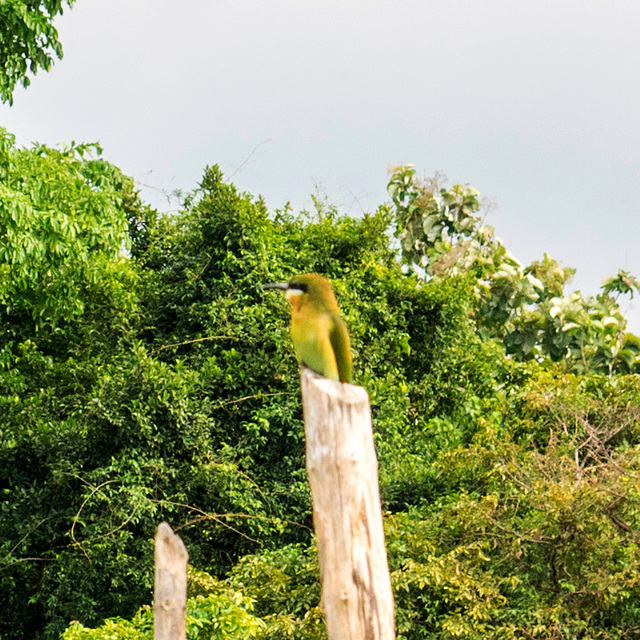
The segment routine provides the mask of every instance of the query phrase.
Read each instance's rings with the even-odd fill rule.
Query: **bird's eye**
[[[306,293],[308,290],[308,285],[304,283],[291,283],[289,286],[289,290],[298,291],[296,292]]]

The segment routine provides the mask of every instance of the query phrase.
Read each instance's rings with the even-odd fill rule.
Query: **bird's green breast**
[[[330,338],[330,333],[333,327],[333,319],[329,313],[316,313],[314,314],[297,314],[292,317],[291,334],[297,358],[303,364],[325,377],[339,381],[339,376],[336,358]]]

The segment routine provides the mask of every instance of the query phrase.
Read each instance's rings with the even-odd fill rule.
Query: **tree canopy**
[[[152,536],[159,521],[168,519],[190,551],[189,638],[323,638],[316,557],[306,476],[298,368],[289,338],[287,302],[263,293],[262,284],[304,272],[321,272],[332,280],[352,338],[356,383],[366,387],[371,399],[399,638],[632,638],[639,634],[640,390],[637,338],[629,333],[616,299],[639,288],[632,275],[621,272],[605,282],[597,298],[563,293],[571,272],[547,256],[525,268],[479,219],[480,195],[469,186],[418,182],[412,167],[399,167],[390,177],[391,203],[355,219],[319,199],[311,212],[269,211],[261,199],[238,191],[213,165],[176,215],[161,215],[141,202],[130,179],[101,158],[98,145],[19,149],[4,131],[0,153],[0,599],[0,637],[85,640],[151,637]]]
[[[63,13],[64,4],[71,7],[76,0],[0,0],[0,100],[12,104],[15,87],[20,83],[25,89],[30,83],[29,73],[36,74],[39,69],[48,71],[52,68],[54,54],[59,60],[63,55],[62,46],[58,39],[58,33],[53,24],[54,18]]]

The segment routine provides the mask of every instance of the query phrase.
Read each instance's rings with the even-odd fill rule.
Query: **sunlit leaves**
[[[415,177],[415,170],[411,164],[395,169],[389,182],[388,189],[396,208],[396,235],[400,240],[404,262],[422,267],[432,264],[436,257],[452,248],[452,242],[459,237],[469,237],[477,225],[478,219],[474,215],[480,208],[477,191],[470,187],[455,185],[449,190],[438,188],[437,181],[422,184]]]
[[[187,640],[244,640],[257,636],[265,626],[264,622],[250,613],[252,606],[250,601],[239,593],[218,589],[218,593],[192,597],[187,600],[185,617],[186,635]],[[88,628],[75,620],[61,635],[61,640],[153,640],[153,609],[148,605],[141,608],[130,621],[119,617],[106,619],[98,628]]]
[[[563,268],[546,254],[543,260],[525,267],[509,252],[477,213],[480,208],[479,194],[473,188],[456,185],[448,190],[439,186],[439,177],[424,181],[417,180],[413,164],[393,169],[388,188],[395,206],[395,234],[400,239],[403,261],[421,274],[432,277],[445,277],[465,272],[474,280],[477,299],[475,318],[479,335],[484,339],[501,339],[509,354],[521,360],[543,360],[547,358],[577,372],[624,373],[640,371],[640,352],[637,338],[626,332],[626,320],[617,302],[617,296],[639,290],[638,281],[625,270],[602,282],[602,294],[588,299],[578,292],[564,296],[564,286],[573,273],[573,269]]]
[[[633,299],[634,290],[640,292],[640,285],[637,279],[628,272],[620,269],[617,274],[605,280],[601,285],[603,292],[607,295],[614,293],[618,295],[628,293]]]
[[[31,2],[20,0],[1,0],[0,5],[0,100],[12,104],[13,100],[13,92],[17,84],[27,87],[30,83],[29,73],[36,74],[39,69],[49,71],[53,63],[53,57],[62,58],[62,47],[58,39],[58,33],[53,24],[54,18],[63,12],[63,3],[71,7],[76,0],[38,0]]]
[[[123,196],[132,190],[132,183],[114,167],[101,159],[98,145],[73,145],[66,149],[53,149],[38,145],[30,149],[15,148],[13,137],[0,128],[0,172],[3,177],[0,186],[0,274],[0,305],[7,316],[29,315],[36,327],[54,326],[62,320],[69,320],[83,312],[86,300],[82,292],[98,283],[108,262],[115,265],[124,261],[122,251],[126,245],[127,218],[121,207]]]

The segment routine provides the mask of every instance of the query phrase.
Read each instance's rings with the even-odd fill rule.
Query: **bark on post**
[[[322,584],[322,607],[330,640],[391,640],[395,637],[393,600],[383,530],[376,457],[374,448],[368,393],[361,387],[334,382],[303,368],[301,378],[306,439],[307,469],[312,492],[314,527],[316,532]]]
[[[188,554],[185,546],[180,537],[175,534],[167,523],[163,522],[159,525],[155,539],[155,577],[154,600],[154,640],[185,640],[186,635],[185,620]]]

